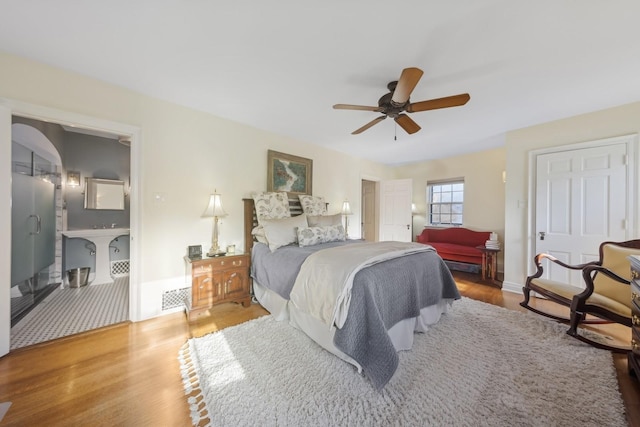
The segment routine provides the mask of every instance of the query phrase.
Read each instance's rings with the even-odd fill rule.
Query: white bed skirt
[[[362,368],[356,361],[336,348],[333,342],[335,329],[330,330],[327,324],[305,313],[298,310],[286,300],[276,293],[262,286],[254,281],[253,285],[255,298],[278,321],[288,320],[291,325],[301,330],[317,343],[330,352],[353,365],[361,372]],[[430,326],[438,322],[442,314],[446,313],[453,299],[444,299],[439,303],[423,308],[418,317],[403,320],[397,323],[387,331],[396,350],[410,350],[413,344],[414,332],[426,332]]]

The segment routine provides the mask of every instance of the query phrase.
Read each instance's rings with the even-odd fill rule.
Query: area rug
[[[609,426],[627,426],[611,353],[591,347],[565,334],[566,327],[532,314],[520,313],[463,297],[425,334],[416,334],[413,350],[400,352],[400,366],[391,380],[380,393],[351,366],[319,347],[305,335],[284,322],[278,322],[267,316],[188,341],[180,351],[182,375],[194,425],[235,426]]]

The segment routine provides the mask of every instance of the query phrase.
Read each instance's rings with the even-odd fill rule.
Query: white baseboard
[[[514,282],[503,282],[502,285],[502,290],[505,291],[521,294],[522,292],[523,284]]]

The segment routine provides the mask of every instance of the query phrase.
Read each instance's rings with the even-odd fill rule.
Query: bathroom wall
[[[63,162],[63,174],[66,180],[67,171],[75,171],[81,174],[81,185],[77,187],[65,186],[65,212],[66,229],[117,228],[130,228],[130,208],[129,197],[125,198],[125,210],[92,210],[84,208],[85,177],[120,180],[125,182],[125,190],[128,196],[130,175],[130,148],[113,139],[73,132],[66,132],[63,144],[64,153]],[[64,271],[84,267],[90,267],[92,272],[95,271],[96,265],[95,245],[91,242],[80,238],[64,238]],[[111,261],[129,259],[129,236],[123,236],[111,242],[109,249],[109,257]]]
[[[117,210],[90,210],[84,209],[84,185],[86,177],[120,180],[125,182],[125,191],[128,195],[130,175],[130,148],[120,143],[117,140],[71,132],[67,132],[64,142],[63,168],[65,178],[68,171],[78,171],[81,175],[81,185],[77,187],[66,186],[65,191],[67,229],[85,229],[109,227],[113,224],[118,228],[129,228],[130,222],[130,208],[129,197],[125,197],[125,209],[121,211]]]

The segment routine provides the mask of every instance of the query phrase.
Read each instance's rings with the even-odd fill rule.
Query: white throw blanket
[[[385,241],[341,246],[318,251],[308,257],[302,265],[290,295],[290,302],[298,309],[322,321],[331,327],[335,326],[340,328],[345,324],[351,297],[351,290],[354,278],[358,271],[380,262],[415,253],[435,250],[431,246],[417,243],[405,242]]]

